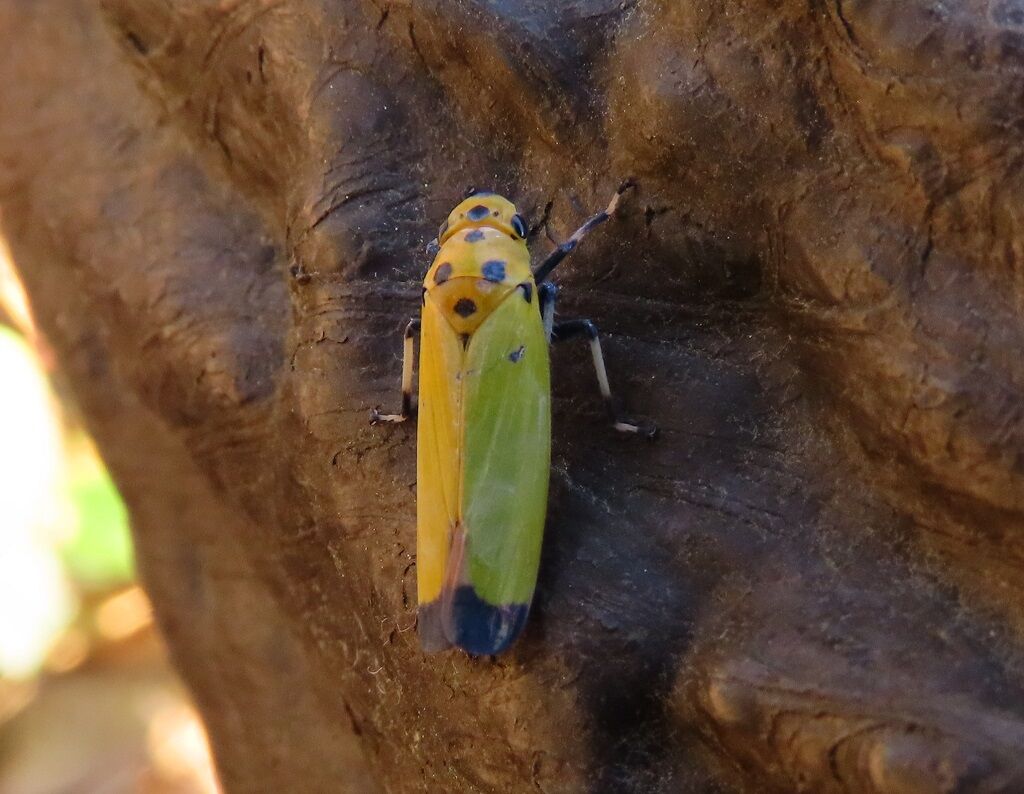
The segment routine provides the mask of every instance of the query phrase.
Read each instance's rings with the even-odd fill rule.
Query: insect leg
[[[403,422],[413,414],[412,399],[412,388],[414,361],[414,337],[420,328],[420,320],[415,318],[409,321],[404,332],[404,347],[402,377],[402,401],[401,414],[381,414],[375,407],[371,413],[371,423],[387,422],[394,423]]]
[[[545,336],[549,343],[552,341],[555,307],[558,289],[556,285],[546,281],[538,286],[538,300]]]
[[[567,255],[571,253],[588,233],[609,219],[614,213],[623,194],[636,184],[632,180],[626,180],[619,187],[607,207],[590,218],[567,240],[559,245],[534,271],[535,282],[539,284],[547,278],[554,269]]]
[[[635,433],[652,438],[657,434],[657,427],[649,423],[641,423],[624,417],[618,410],[611,391],[598,331],[593,322],[587,319],[578,319],[555,323],[553,327],[552,341],[561,341],[582,335],[588,339],[600,391],[615,429],[621,432]]]

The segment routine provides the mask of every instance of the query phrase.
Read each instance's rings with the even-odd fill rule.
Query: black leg
[[[598,331],[595,325],[588,318],[554,323],[551,339],[553,343],[582,335],[588,339],[600,391],[613,425],[615,429],[621,432],[634,433],[653,438],[657,433],[657,427],[651,423],[634,421],[621,415],[611,392]]]
[[[534,272],[535,281],[538,285],[545,280],[559,263],[576,248],[579,243],[589,232],[609,219],[614,213],[623,194],[635,185],[634,180],[626,180],[619,187],[606,209],[592,216],[567,240],[558,246],[537,268]]]
[[[404,333],[404,347],[402,377],[402,406],[400,414],[382,414],[375,408],[371,413],[371,424],[382,422],[395,423],[406,421],[413,413],[412,398],[412,387],[414,360],[414,337],[420,328],[420,320],[415,318],[409,321]]]

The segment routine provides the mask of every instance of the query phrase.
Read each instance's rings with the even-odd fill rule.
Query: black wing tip
[[[441,651],[451,647],[451,643],[445,634],[442,621],[442,605],[440,599],[431,602],[420,604],[417,617],[417,629],[422,650],[427,653],[432,653]]]
[[[448,641],[472,655],[493,655],[503,652],[515,641],[525,625],[529,610],[529,603],[493,605],[480,598],[472,586],[463,585],[456,588],[447,604],[444,616],[444,632]]]

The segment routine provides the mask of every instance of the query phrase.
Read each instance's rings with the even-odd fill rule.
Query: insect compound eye
[[[527,230],[526,225],[522,217],[518,213],[512,217],[511,224],[513,229],[519,238],[525,238],[527,234]]]

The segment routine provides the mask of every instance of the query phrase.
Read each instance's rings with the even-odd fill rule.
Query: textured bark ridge
[[[132,509],[142,570],[175,656],[206,714],[227,791],[351,791],[1024,792],[1024,145],[1024,8],[1015,0],[684,0],[504,0],[9,0],[0,7],[0,191],[4,226],[38,313]],[[563,315],[588,315],[605,331],[611,378],[632,412],[658,420],[663,434],[654,445],[618,438],[606,428],[584,350],[554,352],[555,429],[550,516],[536,606],[522,642],[497,660],[420,654],[414,633],[414,427],[370,427],[369,409],[396,404],[402,322],[416,310],[424,244],[469,184],[505,192],[562,238],[627,175],[640,185],[618,216],[563,266]]]

